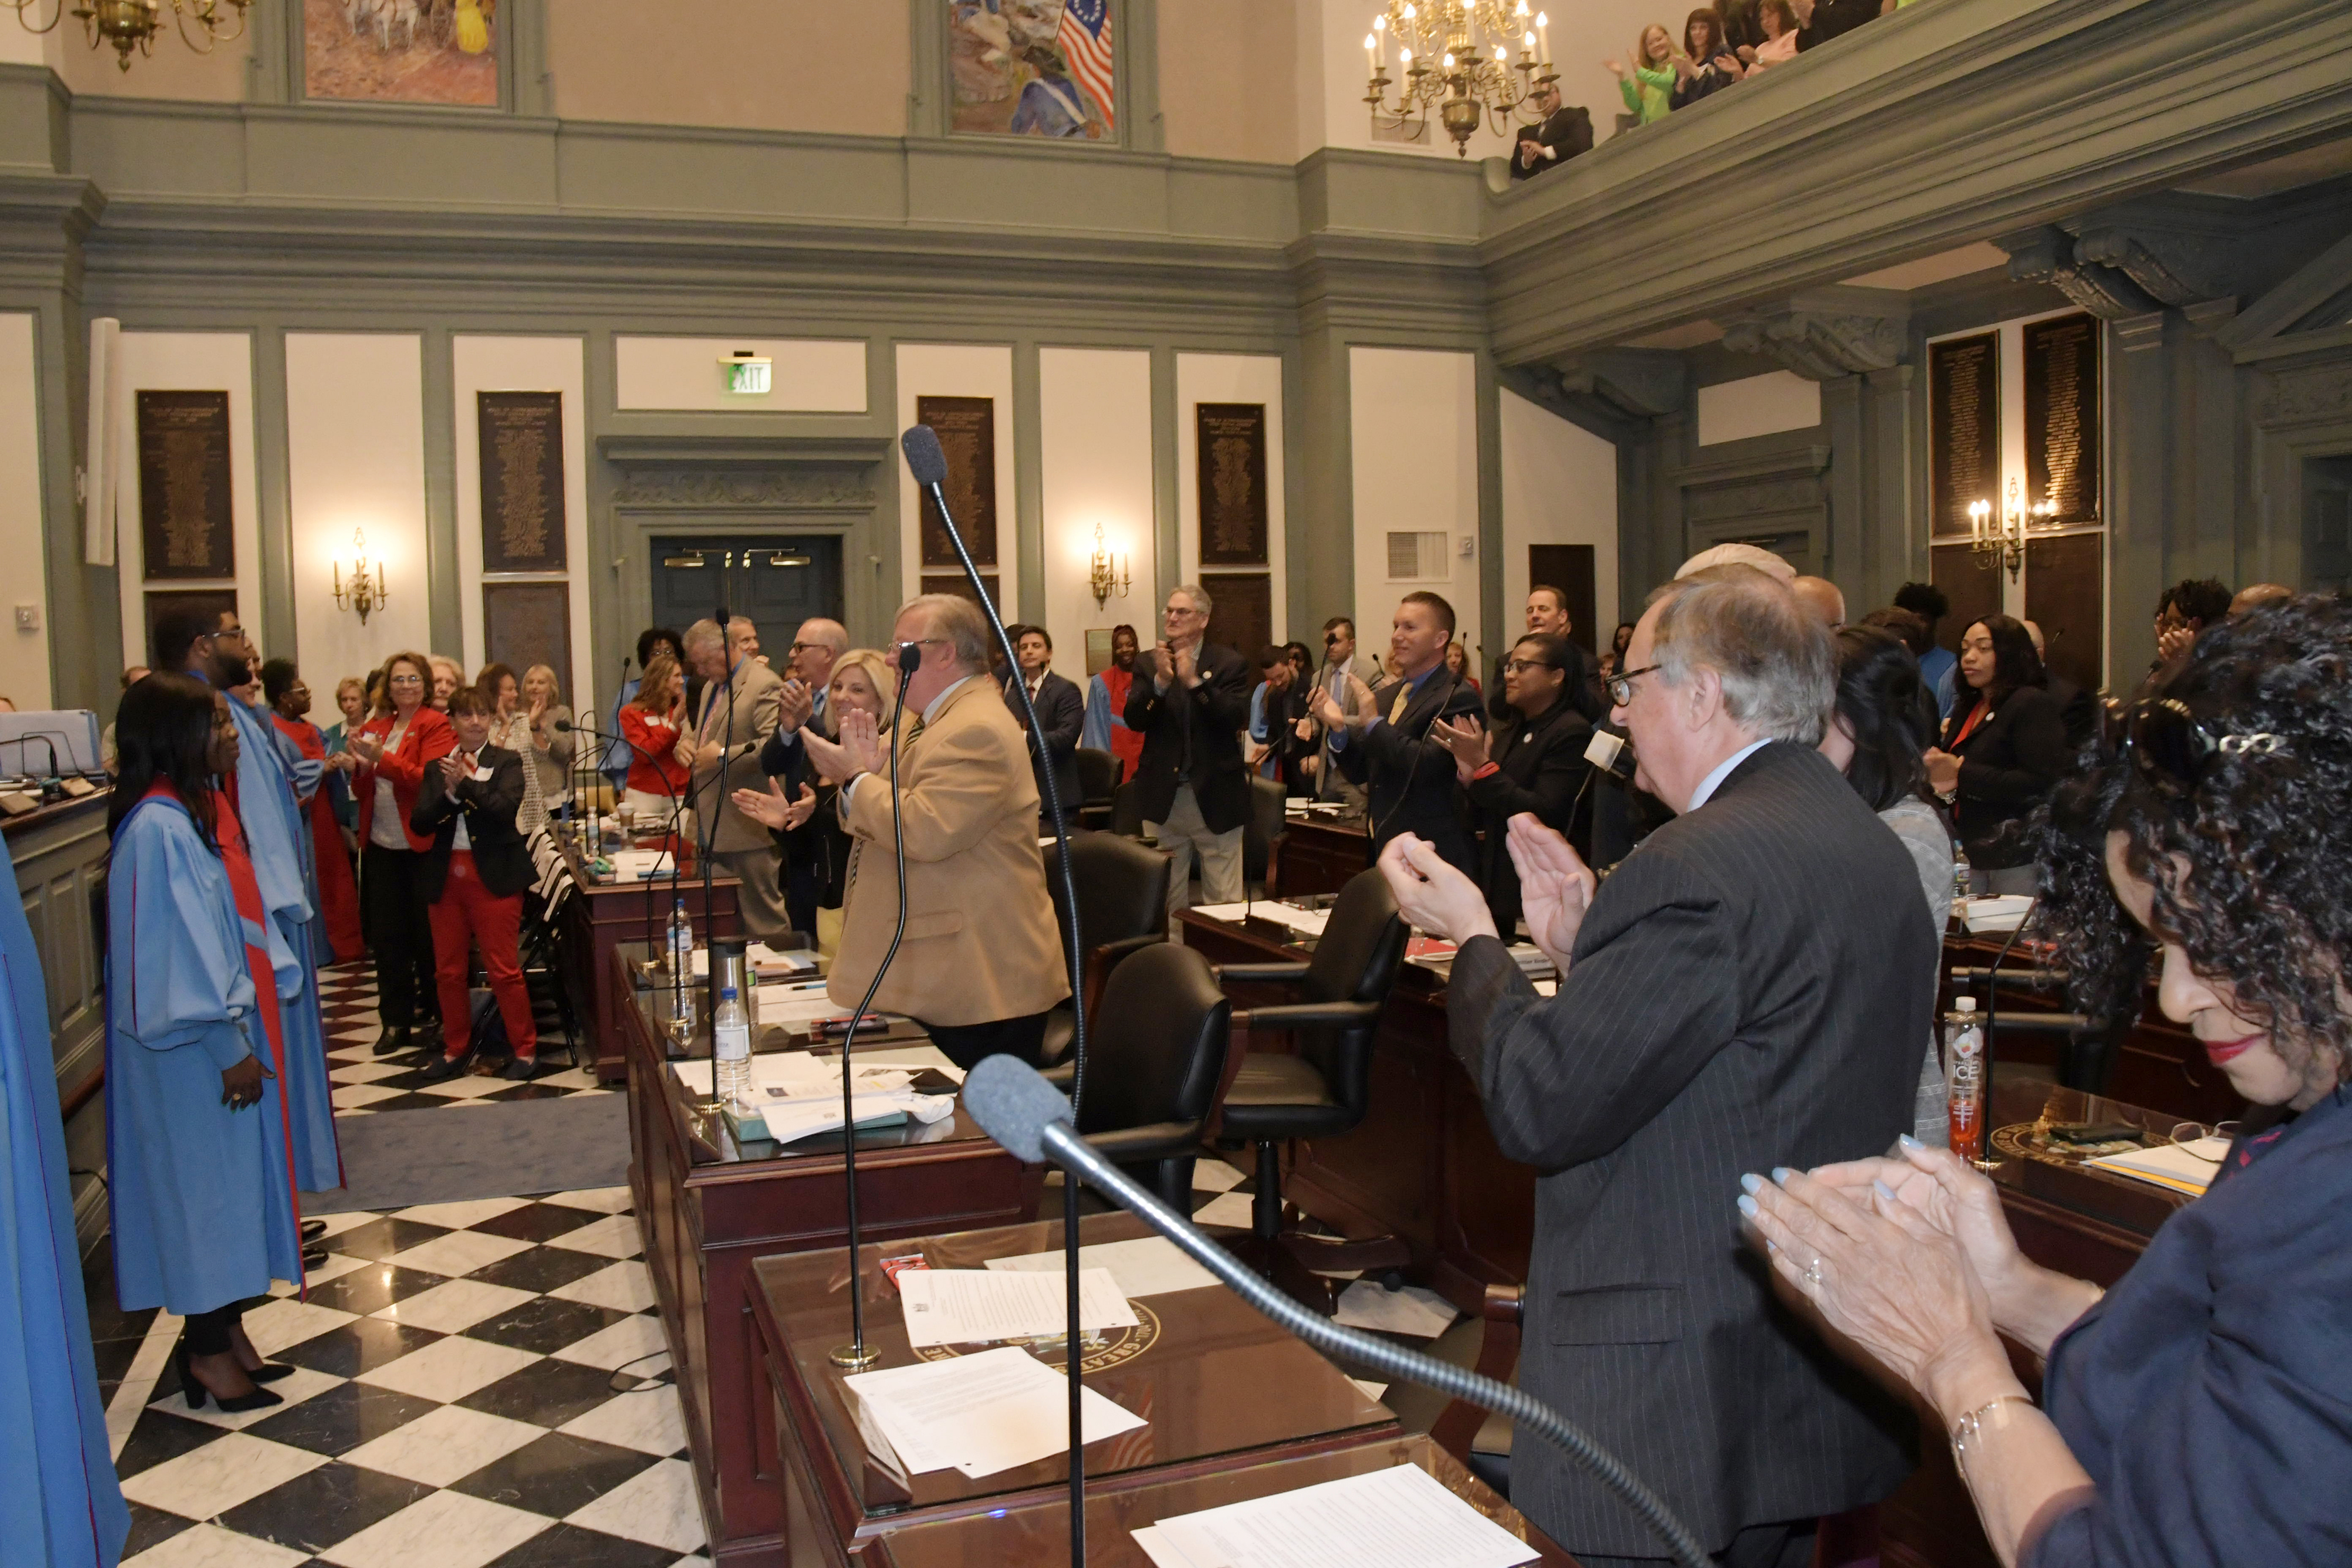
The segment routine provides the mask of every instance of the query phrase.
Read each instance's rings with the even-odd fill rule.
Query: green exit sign
[[[721,361],[726,379],[726,391],[735,395],[765,396],[771,392],[772,362],[770,359],[744,354]]]

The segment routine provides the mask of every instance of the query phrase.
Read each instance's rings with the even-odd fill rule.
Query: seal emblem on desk
[[[1083,1333],[1082,1374],[1090,1375],[1105,1372],[1136,1359],[1159,1341],[1162,1332],[1162,1322],[1144,1300],[1130,1298],[1129,1303],[1139,1320],[1136,1324],[1088,1331]],[[1063,1354],[1065,1334],[1004,1342],[1019,1344],[1047,1364],[1058,1367],[1067,1364]],[[937,1362],[984,1349],[999,1348],[997,1342],[984,1344],[914,1347],[913,1354],[923,1360]]]

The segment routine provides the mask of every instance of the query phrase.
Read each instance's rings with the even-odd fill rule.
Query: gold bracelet
[[[1995,1431],[2008,1426],[2008,1413],[2001,1407],[2013,1403],[2033,1408],[2034,1403],[2030,1396],[2014,1394],[1997,1397],[1966,1413],[1956,1421],[1949,1435],[1956,1468],[1966,1482],[1966,1457],[1969,1444],[1982,1436],[1987,1417],[1999,1412],[1999,1418],[1992,1423]]]

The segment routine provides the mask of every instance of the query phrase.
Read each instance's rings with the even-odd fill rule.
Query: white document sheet
[[[1307,910],[1269,901],[1256,901],[1244,904],[1196,905],[1195,912],[1208,918],[1236,924],[1247,917],[1263,919],[1285,925],[1304,935],[1320,936],[1328,921],[1328,910]]]
[[[1157,1552],[1145,1549],[1162,1568],[1514,1568],[1540,1555],[1416,1467],[1402,1467],[1160,1521],[1155,1527]]]
[[[952,1467],[973,1479],[1062,1453],[1068,1449],[1067,1386],[1064,1374],[1044,1364],[1015,1345],[975,1354],[846,1376],[844,1380],[912,1474]],[[1089,1388],[1082,1393],[1083,1439],[1089,1444],[1146,1424],[1144,1420]],[[927,1271],[918,1270],[901,1277],[901,1283]]]
[[[912,1270],[898,1275],[898,1283],[910,1345],[919,1347],[1045,1337],[1060,1333],[1066,1325],[1066,1293],[1062,1275],[982,1270]],[[1136,1325],[1139,1320],[1107,1269],[1080,1269],[1080,1329]]]
[[[1080,1272],[1107,1270],[1122,1296],[1131,1299],[1218,1285],[1217,1278],[1168,1240],[1157,1236],[1118,1242],[1081,1246],[1079,1253]],[[1066,1260],[1060,1249],[1020,1256],[990,1258],[985,1264],[992,1270],[1046,1273],[1060,1279]]]
[[[2220,1162],[2229,1150],[2227,1139],[2206,1138],[2181,1145],[2168,1144],[2091,1158],[2083,1162],[2085,1166],[2129,1177],[2194,1197],[2202,1195],[2219,1171]]]
[[[803,949],[773,949],[755,940],[748,945],[745,956],[747,963],[764,977],[813,975],[816,967],[816,956]],[[698,977],[708,975],[709,951],[708,946],[698,946],[694,951],[691,972]]]
[[[1340,1293],[1334,1319],[1342,1325],[1432,1338],[1445,1332],[1458,1315],[1451,1302],[1434,1291],[1409,1285],[1391,1293],[1374,1281],[1359,1280]]]

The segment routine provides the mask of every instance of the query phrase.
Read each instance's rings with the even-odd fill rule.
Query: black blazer
[[[1776,1302],[1760,1262],[1740,1241],[1738,1176],[1877,1155],[1911,1126],[1919,1051],[1932,1017],[1938,945],[1910,855],[1828,761],[1809,747],[1778,741],[1742,761],[1704,806],[1659,828],[1599,887],[1555,998],[1540,998],[1497,942],[1480,936],[1464,944],[1448,984],[1449,1039],[1479,1091],[1501,1153],[1538,1169],[1520,1385],[1591,1430],[1718,1551],[1741,1526],[1843,1511],[1888,1496],[1913,1469],[1909,1410],[1825,1351],[1812,1330]],[[1549,1445],[1528,1444],[1513,1458],[1513,1502],[1574,1554],[1650,1556],[1660,1548],[1636,1517]]]
[[[1530,722],[1513,712],[1509,722],[1495,731],[1489,751],[1498,771],[1465,786],[1481,836],[1478,848],[1479,880],[1498,929],[1508,935],[1521,914],[1520,882],[1506,844],[1508,819],[1527,811],[1570,839],[1580,855],[1590,858],[1591,800],[1586,787],[1592,767],[1583,755],[1593,727],[1562,698]]]
[[[2070,752],[2077,753],[2095,737],[2100,727],[2100,702],[2095,694],[2062,676],[2052,674],[2047,677],[2046,690],[2060,710],[2063,733]]]
[[[1974,701],[1957,701],[1944,728],[1943,748],[1962,758],[1953,814],[1969,864],[1989,870],[2027,865],[2032,857],[2024,837],[2026,821],[2053,788],[2072,757],[2059,705],[2046,689],[2027,686],[2016,689],[1960,745],[1951,743],[1975,706]]]
[[[1049,669],[1034,700],[1043,734],[1043,756],[1038,737],[1032,736],[1030,750],[1041,818],[1046,813],[1045,767],[1049,758],[1065,811],[1074,825],[1083,792],[1075,758],[1084,723],[1084,696],[1076,684]],[[1011,679],[1003,684],[1004,699],[1017,724],[1026,725],[1024,712]]]
[[[1439,668],[1429,676],[1395,722],[1387,721],[1402,680],[1386,680],[1374,690],[1372,710],[1382,720],[1349,736],[1334,752],[1340,771],[1351,782],[1368,786],[1371,853],[1377,855],[1389,841],[1409,831],[1433,844],[1447,862],[1475,877],[1477,870],[1474,843],[1466,823],[1452,752],[1430,733],[1440,717],[1454,722],[1479,713],[1483,704],[1475,687]]]
[[[1519,129],[1509,160],[1509,175],[1514,181],[1527,179],[1564,164],[1568,160],[1592,150],[1593,134],[1589,113],[1584,107],[1564,105],[1538,124]],[[1547,160],[1538,157],[1531,168],[1521,166],[1517,142],[1532,141],[1557,151],[1557,159]]]
[[[524,761],[518,751],[485,745],[477,755],[478,764],[491,772],[487,782],[468,779],[457,784],[455,802],[429,779],[420,789],[410,824],[415,833],[434,835],[422,869],[422,886],[428,902],[438,900],[445,887],[457,824],[461,815],[467,825],[470,849],[484,888],[495,896],[505,897],[522,892],[533,881],[533,868],[527,846],[516,825],[516,815],[524,797]]]
[[[1190,784],[1207,828],[1222,833],[1244,825],[1251,813],[1250,784],[1239,738],[1247,727],[1255,672],[1251,664],[1234,650],[1203,642],[1198,658],[1199,685],[1190,689],[1171,678],[1166,693],[1159,691],[1146,664],[1139,662],[1123,716],[1127,726],[1145,737],[1134,777],[1136,804],[1143,821],[1164,823],[1180,784]]]

